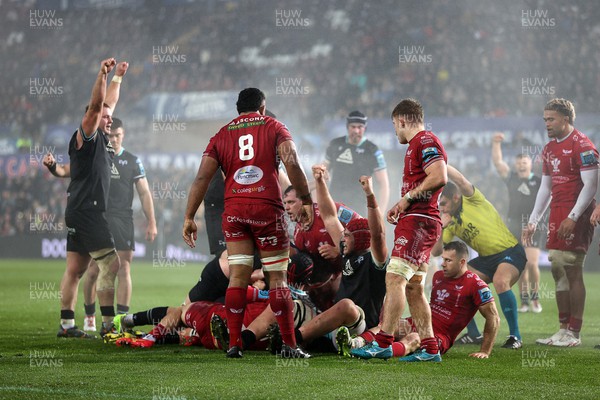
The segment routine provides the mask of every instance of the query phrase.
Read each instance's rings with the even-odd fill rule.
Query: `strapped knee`
[[[265,272],[276,271],[287,271],[289,259],[289,254],[287,251],[286,253],[271,257],[260,258]]]
[[[556,291],[568,291],[570,288],[568,279],[566,273],[565,267],[573,266],[582,268],[585,260],[585,254],[568,251],[550,249],[548,258],[551,262],[551,268],[556,284]]]
[[[405,278],[407,282],[411,281],[411,280],[415,274],[417,267],[403,259],[393,257],[390,262],[387,268],[387,272],[394,274],[399,275]]]
[[[423,286],[425,285],[425,278],[427,274],[427,272],[425,271],[417,271],[413,274],[415,275],[409,280],[409,283],[415,284],[419,284]]]
[[[348,326],[349,331],[351,335],[358,335],[362,333],[366,330],[366,323],[364,310],[359,306],[355,305],[356,308],[359,313],[359,315],[355,322]]]
[[[230,266],[235,265],[243,265],[253,267],[254,263],[254,255],[236,254],[234,255],[228,255],[227,259]]]
[[[118,270],[113,270],[111,267],[114,262],[118,259],[118,255],[115,249],[111,249],[107,248],[89,253],[98,265],[99,271],[97,282],[97,291],[114,290],[116,277]]]

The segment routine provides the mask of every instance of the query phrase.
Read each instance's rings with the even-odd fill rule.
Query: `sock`
[[[264,302],[268,300],[269,298],[268,290],[260,290],[255,287],[251,286],[248,286],[246,296],[247,302]]]
[[[247,329],[244,329],[241,334],[242,346],[245,350],[246,349],[253,345],[256,341],[256,335],[251,331]]]
[[[227,324],[229,332],[229,347],[237,346],[242,348],[241,337],[241,332],[243,323],[244,313],[246,305],[246,295],[247,289],[244,287],[230,287],[226,289],[225,303],[227,320]]]
[[[539,300],[539,293],[537,289],[537,288],[533,289],[532,290],[531,295],[531,299],[532,301],[536,301]]]
[[[561,324],[565,324],[569,323],[570,319],[571,318],[570,313],[563,313],[559,312],[559,323]]]
[[[509,326],[509,331],[510,335],[521,339],[518,324],[518,318],[517,303],[516,299],[512,290],[508,290],[508,291],[498,294],[500,301],[501,308]]]
[[[301,331],[297,328],[293,331],[295,332],[295,336],[297,344],[300,345],[303,343],[303,336]]]
[[[375,335],[370,331],[366,331],[359,335],[359,336],[363,338],[367,343],[371,342],[375,340]]]
[[[379,346],[379,347],[384,348],[391,346],[394,340],[392,339],[394,339],[393,335],[386,333],[382,330],[375,335],[375,340]]]
[[[133,314],[132,319],[132,326],[136,326],[153,325],[157,324],[166,316],[168,307],[156,307],[151,309]]]
[[[61,313],[61,325],[63,329],[69,329],[74,327],[75,325],[75,314],[73,310],[69,310],[65,309],[66,310],[61,310],[60,315]]]
[[[404,344],[400,342],[393,342],[392,345],[392,349],[393,357],[401,357],[405,355],[406,355],[406,349]]]
[[[115,316],[114,307],[112,306],[100,306],[101,315],[104,317],[111,317],[111,321],[113,316]]]
[[[291,298],[291,293],[288,287],[277,287],[277,288],[269,290],[270,305],[275,315],[279,327],[283,342],[292,348],[296,348],[297,346],[294,330],[294,304]]]
[[[439,353],[439,346],[436,338],[434,337],[428,337],[430,338],[421,339],[421,347],[423,350],[424,348],[427,353],[431,354],[435,354]]]
[[[468,335],[472,338],[476,338],[480,336],[481,336],[481,334],[474,319],[472,319],[467,326],[467,331]]]
[[[163,338],[167,335],[167,331],[169,331],[160,323],[154,327],[149,334],[155,338],[155,340],[159,340]]]
[[[521,304],[524,305],[529,305],[529,293],[527,292],[521,292]]]
[[[87,316],[94,316],[96,312],[96,304],[94,301],[94,303],[87,305],[89,304],[84,304],[85,314]]]
[[[122,327],[131,328],[135,326],[134,319],[134,315],[132,314],[128,314],[121,319],[121,323]]]
[[[576,338],[579,338],[579,333],[580,333],[583,321],[574,317],[570,317],[569,324],[569,328],[567,329],[573,333]]]
[[[125,305],[117,304],[117,312],[116,310],[117,315],[120,314],[127,314],[129,311],[129,306]]]

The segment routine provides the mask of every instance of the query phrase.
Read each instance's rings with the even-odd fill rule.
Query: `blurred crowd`
[[[300,120],[306,128],[318,129],[323,120],[345,116],[351,109],[360,109],[370,117],[388,117],[395,100],[409,95],[422,101],[429,116],[465,116],[537,115],[545,99],[554,93],[574,100],[579,113],[595,112],[600,90],[600,76],[595,66],[600,62],[600,10],[593,2],[577,1],[561,4],[542,0],[511,5],[491,1],[451,0],[400,3],[390,0],[367,3],[359,0],[293,3],[279,0],[251,1],[201,1],[193,2],[153,0],[136,7],[127,7],[128,1],[116,8],[84,9],[73,6],[47,10],[52,15],[32,20],[32,11],[48,8],[40,1],[3,1],[0,22],[1,75],[0,124],[5,134],[38,138],[43,125],[78,120],[89,97],[88,91],[101,58],[109,56],[130,61],[131,67],[126,80],[127,104],[120,105],[126,113],[134,112],[146,95],[159,91],[175,92],[188,91],[238,90],[251,85],[263,88],[290,120]],[[42,85],[62,89],[58,96],[36,95]],[[36,20],[60,21],[60,26],[51,29],[38,26]],[[159,55],[176,57],[176,62],[158,62]],[[411,61],[411,55],[421,56]]]
[[[556,95],[574,100],[578,113],[595,113],[600,99],[600,75],[596,67],[600,62],[600,8],[588,1],[558,3],[541,0],[508,5],[501,2],[466,0],[421,1],[417,2],[339,0],[316,2],[207,0],[194,2],[150,0],[130,8],[127,0],[112,8],[78,8],[71,1],[55,2],[71,6],[48,9],[48,2],[3,0],[0,16],[0,86],[0,138],[25,139],[28,145],[40,143],[48,124],[76,124],[80,119],[101,59],[110,56],[131,62],[123,87],[123,100],[119,105],[119,114],[150,119],[143,100],[151,93],[232,90],[253,86],[261,87],[275,106],[275,112],[311,132],[321,132],[324,121],[345,117],[350,110],[359,109],[371,118],[388,118],[394,103],[402,97],[413,96],[422,102],[428,116],[488,116],[539,115],[546,100]],[[0,236],[28,233],[32,218],[48,213],[63,218],[67,182],[49,177],[46,170],[32,168],[28,176],[15,179],[0,176]],[[159,229],[178,242],[185,200],[175,198],[182,193],[154,198],[159,217]],[[467,174],[502,211],[505,207],[504,188],[493,171],[481,167],[475,176]],[[153,182],[179,182],[179,192],[188,189],[195,170],[148,171],[151,190]],[[142,236],[145,228],[142,212],[136,212],[137,235]],[[40,26],[39,21],[59,25],[51,28]],[[159,62],[167,55],[174,57],[175,62]],[[46,90],[55,93],[40,96]]]

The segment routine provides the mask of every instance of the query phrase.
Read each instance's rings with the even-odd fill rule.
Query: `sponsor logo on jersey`
[[[563,149],[562,151],[564,155],[568,155],[572,153],[572,150]]]
[[[344,276],[349,276],[353,274],[354,273],[354,269],[352,268],[350,260],[347,260],[342,272]]]
[[[523,182],[516,190],[526,196],[532,195],[531,194],[531,192],[527,183]]]
[[[407,239],[403,236],[402,236],[397,239],[396,238],[395,244],[398,244],[402,246],[406,245],[408,243],[408,239]]]
[[[251,166],[246,166],[239,169],[234,173],[234,180],[239,184],[244,185],[248,185],[253,184],[261,180],[263,176],[263,171],[259,167],[250,165]]]
[[[119,159],[118,161],[119,165],[128,165],[128,161],[123,159]]]
[[[349,164],[353,164],[353,159],[351,150],[349,148],[344,151],[344,152],[340,154],[336,160],[337,162]]]
[[[119,172],[114,163],[111,166],[111,178],[116,179],[120,179],[120,175]]]

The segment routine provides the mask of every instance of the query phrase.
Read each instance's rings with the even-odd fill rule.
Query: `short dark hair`
[[[392,119],[398,116],[401,116],[407,119],[409,123],[423,123],[424,119],[424,113],[422,105],[416,100],[411,98],[407,98],[399,102],[393,110],[391,115]]]
[[[266,98],[264,94],[260,89],[254,88],[246,88],[239,93],[237,102],[236,103],[237,110],[239,114],[246,112],[258,111],[261,106],[263,102]]]
[[[288,195],[292,190],[295,190],[293,186],[291,185],[289,185],[285,190],[283,194],[284,197]]]
[[[103,103],[103,108],[107,108],[111,109],[111,108],[107,103]],[[85,111],[86,112],[87,112],[89,108],[89,103],[87,106],[86,104]]]
[[[467,259],[469,254],[469,251],[465,243],[464,243],[460,241],[452,241],[443,245],[443,250],[447,251],[451,251],[454,250],[458,256],[462,259],[462,258]]]
[[[453,198],[455,194],[460,194],[457,186],[454,182],[450,181],[448,181],[446,185],[444,187],[442,191],[441,196],[449,198]]]
[[[556,98],[549,101],[545,106],[544,110],[560,112],[559,113],[569,118],[569,123],[572,125],[576,117],[575,108],[571,101],[567,100],[563,98]]]
[[[112,118],[112,121],[111,130],[114,130],[121,128],[125,129],[124,128],[122,120],[118,118]]]
[[[520,154],[517,154],[515,158],[518,160],[525,158],[527,158],[531,159],[531,158],[528,154],[522,153],[518,153]]]

